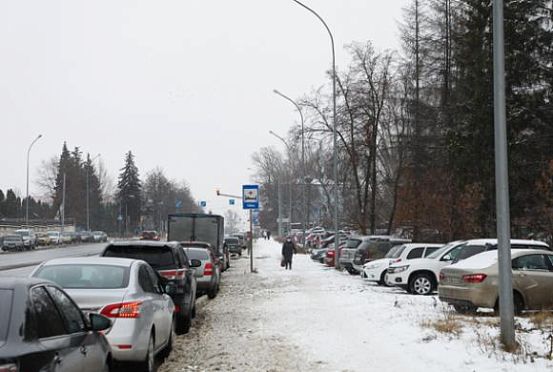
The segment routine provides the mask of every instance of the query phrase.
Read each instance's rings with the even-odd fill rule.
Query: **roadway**
[[[90,243],[92,244],[83,243],[83,244],[60,247],[56,248],[40,249],[22,252],[6,253],[0,255],[0,277],[15,276],[26,276],[39,264],[47,260],[64,257],[91,256],[97,255],[101,253],[107,243]]]

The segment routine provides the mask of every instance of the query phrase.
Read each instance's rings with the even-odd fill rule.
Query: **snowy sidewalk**
[[[533,363],[529,357],[513,356],[498,350],[491,340],[496,329],[490,325],[494,318],[482,317],[482,322],[467,317],[466,325],[459,334],[444,334],[422,324],[448,317],[448,313],[435,297],[412,296],[396,289],[373,286],[360,278],[328,268],[311,260],[305,255],[295,255],[292,272],[280,267],[280,245],[272,241],[257,240],[254,250],[255,266],[259,274],[249,274],[249,259],[244,257],[234,261],[232,269],[223,275],[224,284],[220,296],[199,310],[199,318],[190,335],[180,337],[175,351],[162,371],[197,371],[210,370],[273,371],[423,371],[427,372],[462,371],[545,371],[553,369],[553,363],[538,357]],[[547,336],[534,334],[523,340],[540,347]],[[546,343],[540,353],[545,355]],[[223,358],[225,362],[221,365],[218,358]]]

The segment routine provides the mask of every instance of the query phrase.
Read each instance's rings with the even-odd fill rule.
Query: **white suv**
[[[427,257],[409,261],[407,264],[402,262],[391,265],[388,269],[386,281],[388,285],[392,285],[400,287],[411,293],[421,295],[429,295],[437,289],[439,273],[442,268],[451,264],[485,251],[497,249],[497,239],[476,239],[465,241],[456,241],[448,244]],[[547,244],[539,241],[511,239],[511,249],[550,249]]]
[[[408,261],[416,258],[426,257],[439,249],[444,244],[418,243],[409,243],[407,244],[399,245],[391,248],[384,258],[369,262],[363,265],[363,271],[362,275],[369,281],[376,282],[380,285],[386,285],[386,280],[387,270],[390,265]]]

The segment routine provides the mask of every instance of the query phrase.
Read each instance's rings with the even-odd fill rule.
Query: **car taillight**
[[[213,264],[210,262],[206,262],[204,269],[203,275],[205,276],[209,276],[213,275]]]
[[[179,280],[184,278],[185,274],[185,269],[180,269],[182,270],[160,270],[159,273],[160,275],[169,280]]]
[[[487,275],[485,274],[471,274],[467,275],[464,275],[463,277],[463,281],[469,283],[480,283],[484,281],[487,277]]]
[[[109,318],[140,318],[140,307],[142,303],[141,301],[135,301],[133,302],[125,302],[106,305],[100,312],[100,314]]]
[[[332,250],[328,250],[330,251],[327,251],[327,256],[329,257],[333,257],[335,254],[336,253]]]
[[[2,364],[4,365],[0,365],[0,372],[18,372],[19,370],[17,366],[18,365],[12,364]]]

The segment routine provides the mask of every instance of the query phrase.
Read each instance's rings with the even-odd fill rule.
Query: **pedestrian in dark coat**
[[[293,254],[297,253],[296,252],[296,249],[291,237],[287,237],[282,247],[282,254],[285,265],[285,269],[292,269],[292,260]]]
[[[271,231],[267,231],[267,240],[270,240],[271,236]]]

